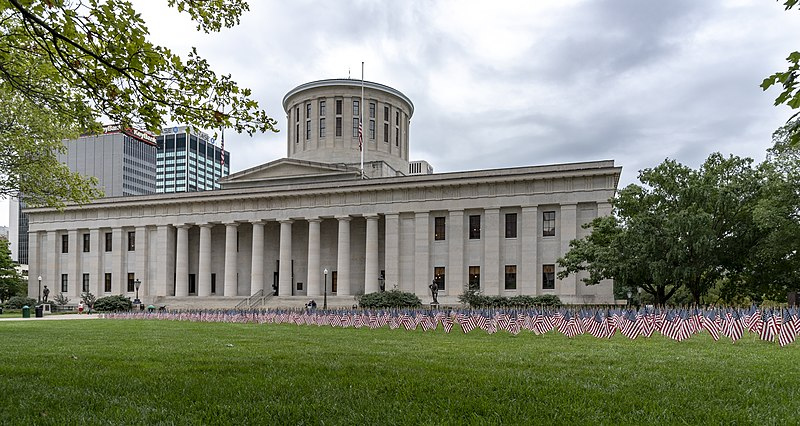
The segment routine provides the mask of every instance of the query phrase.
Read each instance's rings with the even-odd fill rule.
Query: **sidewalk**
[[[97,319],[100,317],[99,314],[70,314],[50,315],[46,315],[42,318],[35,318],[32,314],[31,318],[22,318],[21,313],[20,316],[15,318],[0,318],[0,322],[3,321],[31,321],[54,320],[69,320],[92,319]]]

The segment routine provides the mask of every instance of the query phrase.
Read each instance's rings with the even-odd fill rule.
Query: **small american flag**
[[[362,145],[363,143],[363,125],[361,121],[359,120],[358,130],[359,146],[359,150],[362,151],[363,149]]]

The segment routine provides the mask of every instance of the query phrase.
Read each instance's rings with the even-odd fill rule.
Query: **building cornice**
[[[293,96],[304,91],[318,88],[335,87],[352,87],[360,89],[362,85],[362,80],[346,79],[328,79],[310,82],[302,84],[289,91],[284,97],[282,103],[285,112],[288,112],[288,100]],[[401,92],[391,87],[378,83],[368,81],[364,81],[362,86],[366,89],[376,90],[386,92],[399,98],[408,104],[410,108],[409,117],[413,116],[414,108],[413,102],[405,95]]]

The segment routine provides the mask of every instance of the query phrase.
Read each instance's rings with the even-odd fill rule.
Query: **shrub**
[[[458,297],[460,303],[468,305],[471,307],[490,307],[494,308],[501,307],[524,307],[547,306],[561,306],[561,302],[558,296],[552,295],[530,296],[514,296],[509,298],[501,296],[487,296],[482,294],[476,290],[467,290]]]
[[[372,293],[366,294],[360,297],[359,302],[359,307],[372,309],[383,308],[411,308],[420,307],[422,304],[421,300],[415,294],[400,291],[395,289],[389,291]]]
[[[59,293],[54,297],[53,301],[57,304],[62,306],[68,304],[70,299],[65,295],[63,293]]]
[[[5,306],[10,309],[19,309],[26,305],[32,308],[37,304],[35,299],[22,296],[12,296],[5,304]]]
[[[124,311],[131,310],[132,306],[132,302],[130,298],[120,295],[113,295],[100,298],[97,299],[94,305],[94,311]]]

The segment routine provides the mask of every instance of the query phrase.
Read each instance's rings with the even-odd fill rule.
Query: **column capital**
[[[239,223],[237,222],[223,222],[223,226],[224,225],[227,227],[238,227]]]
[[[203,224],[199,224],[197,225],[201,228],[211,228],[216,224],[210,223],[201,223]]]
[[[363,215],[364,218],[368,220],[375,220],[379,219],[379,215],[377,213],[375,214],[367,214]]]
[[[521,208],[523,212],[527,211],[531,212],[535,212],[538,210],[538,206],[534,205],[535,206],[522,206],[522,208]]]
[[[288,218],[284,219],[279,219],[278,222],[282,224],[291,224],[295,221],[293,219],[289,219]]]
[[[577,203],[562,203],[559,205],[561,209],[577,209]]]
[[[320,223],[322,220],[323,219],[319,217],[316,217],[312,218],[307,218],[306,220],[310,223],[314,222],[315,223]]]
[[[258,220],[253,220],[249,221],[250,224],[255,225],[264,225],[265,223],[265,221],[260,219]]]
[[[180,229],[187,229],[194,225],[192,224],[184,223],[182,224],[175,224],[174,227]]]
[[[341,222],[342,221],[349,221],[353,218],[351,216],[347,215],[343,216],[335,216],[335,220],[336,219]]]

